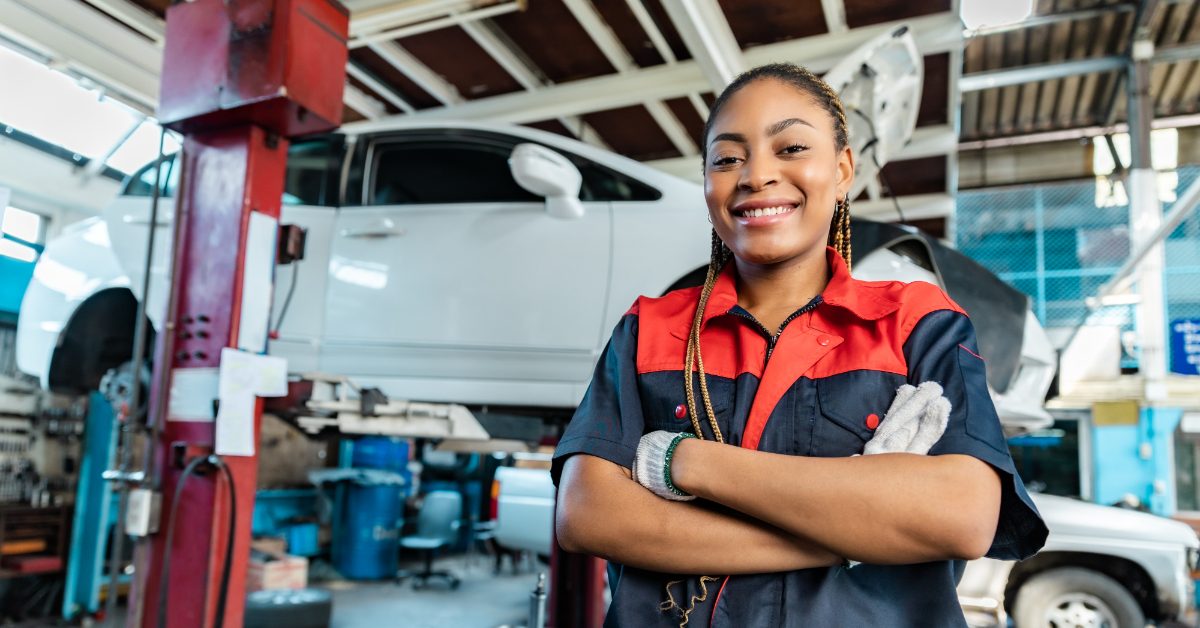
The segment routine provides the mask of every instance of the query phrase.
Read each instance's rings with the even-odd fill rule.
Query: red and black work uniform
[[[985,365],[978,353],[973,326],[961,308],[929,283],[869,282],[852,279],[841,257],[829,248],[830,281],[823,293],[788,317],[776,334],[766,329],[738,304],[731,263],[717,280],[702,318],[701,339],[710,396],[720,428],[729,444],[772,453],[820,457],[843,457],[860,454],[889,408],[899,386],[936,380],[953,406],[948,427],[929,455],[966,454],[990,464],[1001,475],[1002,497],[998,527],[987,557],[1010,560],[1026,558],[1042,547],[1048,531],[1017,474],[986,384]],[[918,564],[837,566],[724,578],[690,616],[689,627],[966,626],[955,590],[965,562],[950,560]],[[641,436],[654,430],[691,431],[684,397],[683,360],[700,288],[689,288],[657,298],[640,297],[617,326],[597,366],[590,387],[557,447],[552,472],[557,486],[565,459],[576,454],[590,454],[630,468]],[[682,576],[617,566],[606,627],[678,626],[678,615],[659,611],[667,583]],[[685,576],[672,597],[684,601],[699,593],[699,578]],[[706,420],[700,420],[707,439],[714,439]]]

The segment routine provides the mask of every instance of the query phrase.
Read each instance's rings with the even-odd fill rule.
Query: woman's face
[[[774,79],[761,79],[748,84],[730,98],[716,118],[708,137],[705,171],[705,198],[716,233],[741,261],[764,265],[778,264],[824,250],[836,201],[846,196],[853,178],[853,161],[849,148],[836,149],[833,119],[812,96],[791,85]]]

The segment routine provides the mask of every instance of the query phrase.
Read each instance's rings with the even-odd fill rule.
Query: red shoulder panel
[[[637,365],[638,373],[683,370],[687,338],[694,316],[700,288],[691,288],[671,292],[659,298],[641,297],[640,304]],[[701,334],[701,351],[706,373],[719,377],[734,378],[743,373],[762,373],[766,341],[757,331],[726,316],[719,316],[709,320]]]

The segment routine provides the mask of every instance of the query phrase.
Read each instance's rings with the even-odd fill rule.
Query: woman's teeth
[[[738,215],[745,217],[757,217],[778,215],[788,212],[794,208],[791,206],[775,206],[777,207],[761,208],[737,212]]]

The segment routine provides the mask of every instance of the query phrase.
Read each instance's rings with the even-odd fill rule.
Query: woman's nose
[[[778,170],[769,159],[759,158],[751,158],[744,160],[738,187],[751,192],[763,189],[778,182]]]

